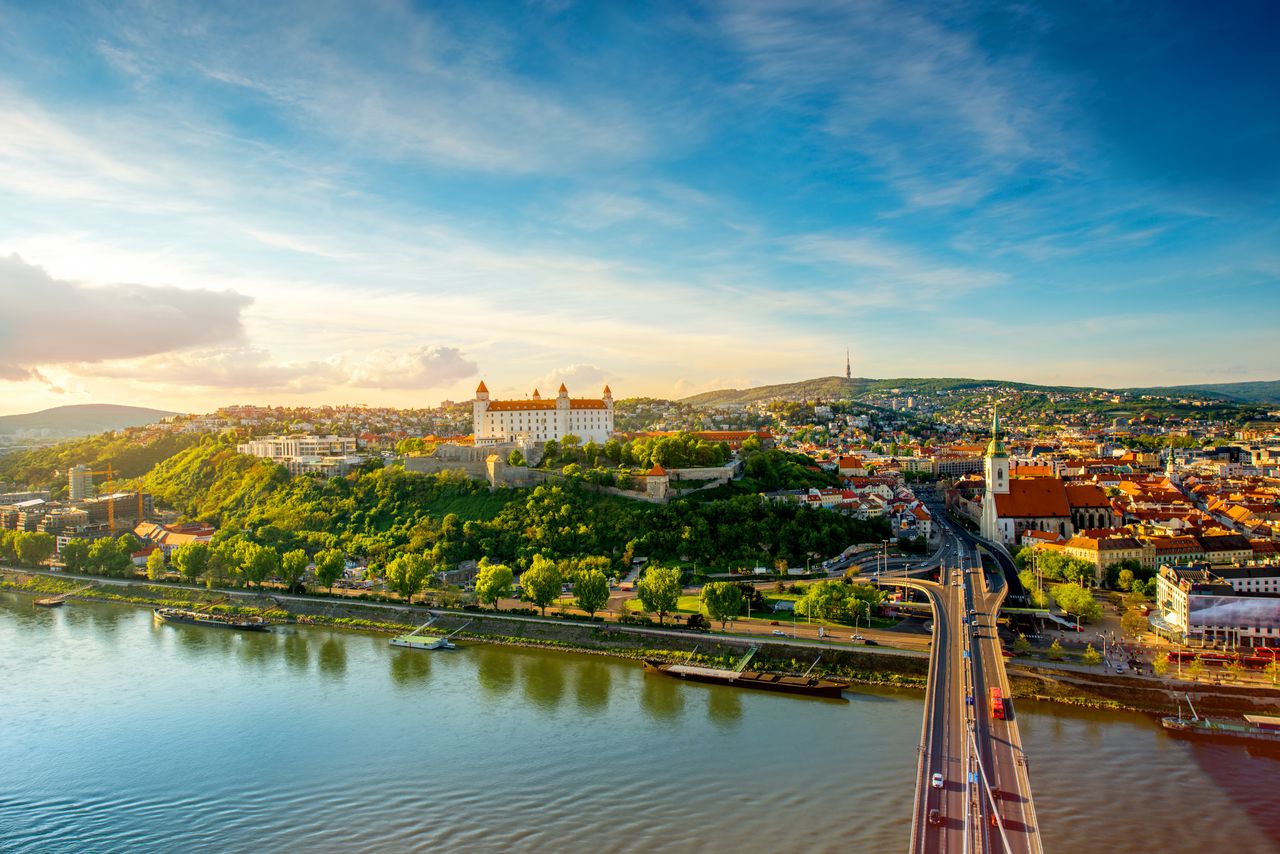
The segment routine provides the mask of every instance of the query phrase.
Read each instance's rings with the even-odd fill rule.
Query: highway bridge
[[[1041,852],[1040,837],[1015,708],[1007,702],[1010,692],[995,624],[999,608],[1010,589],[1008,573],[1014,570],[1010,559],[1008,570],[992,547],[1001,572],[984,573],[978,540],[938,514],[946,538],[938,556],[943,567],[938,582],[904,576],[881,576],[881,583],[923,591],[933,609],[933,639],[918,764],[910,852]],[[992,715],[991,689],[999,690],[1006,715],[1002,718]],[[935,786],[934,774],[941,774],[941,786]]]

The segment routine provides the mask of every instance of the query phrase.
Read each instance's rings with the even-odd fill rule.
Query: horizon
[[[67,4],[1,5],[0,110],[8,128],[0,161],[0,380],[6,415],[92,402],[204,413],[229,402],[422,408],[469,399],[482,376],[498,398],[523,397],[535,387],[678,399],[713,390],[771,385],[841,370],[849,347],[856,376],[895,378],[950,376],[1107,389],[1270,380],[1280,359],[1280,111],[1275,110],[1280,58],[1266,43],[1278,15],[1269,3],[1239,3],[1227,17],[1192,2],[1128,11],[1101,5],[927,9],[887,1],[844,5],[755,3],[629,8],[483,4],[434,12],[401,5],[315,9],[310,5],[89,9]]]

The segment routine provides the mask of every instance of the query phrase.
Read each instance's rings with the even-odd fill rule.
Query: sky
[[[413,407],[469,399],[481,378],[498,399],[566,385],[575,396],[683,396],[703,391],[841,374],[848,349],[855,377],[965,376],[1057,384],[1121,386],[1280,379],[1280,52],[1273,49],[1280,9],[1274,2],[851,3],[763,2],[474,2],[0,3],[0,414],[78,403],[119,403],[198,412],[233,403],[356,403]]]

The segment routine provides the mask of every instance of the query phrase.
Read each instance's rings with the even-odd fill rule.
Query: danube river
[[[452,653],[392,649],[384,638],[317,628],[285,627],[266,635],[154,623],[149,610],[75,602],[55,611],[34,609],[28,599],[0,593],[0,851],[442,851],[899,851],[907,844],[922,705],[919,692],[852,691],[846,702],[801,699],[684,683],[643,672],[638,664],[601,657],[470,644]],[[1280,852],[1280,753],[1172,739],[1145,717],[1022,703],[1018,706],[1047,851]]]

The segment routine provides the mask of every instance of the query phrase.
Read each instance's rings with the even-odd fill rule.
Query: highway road
[[[1041,848],[1025,755],[1022,751],[1015,707],[1008,705],[1010,715],[1004,720],[993,718],[988,692],[995,686],[1006,699],[1010,691],[994,620],[1009,588],[1003,572],[984,573],[977,540],[937,513],[945,538],[940,557],[943,567],[938,582],[902,577],[885,577],[881,582],[919,590],[927,596],[934,611],[934,634],[917,773],[911,844],[911,852],[1040,852]],[[933,787],[932,774],[943,774],[942,789]],[[932,810],[939,811],[934,824],[928,820]]]

